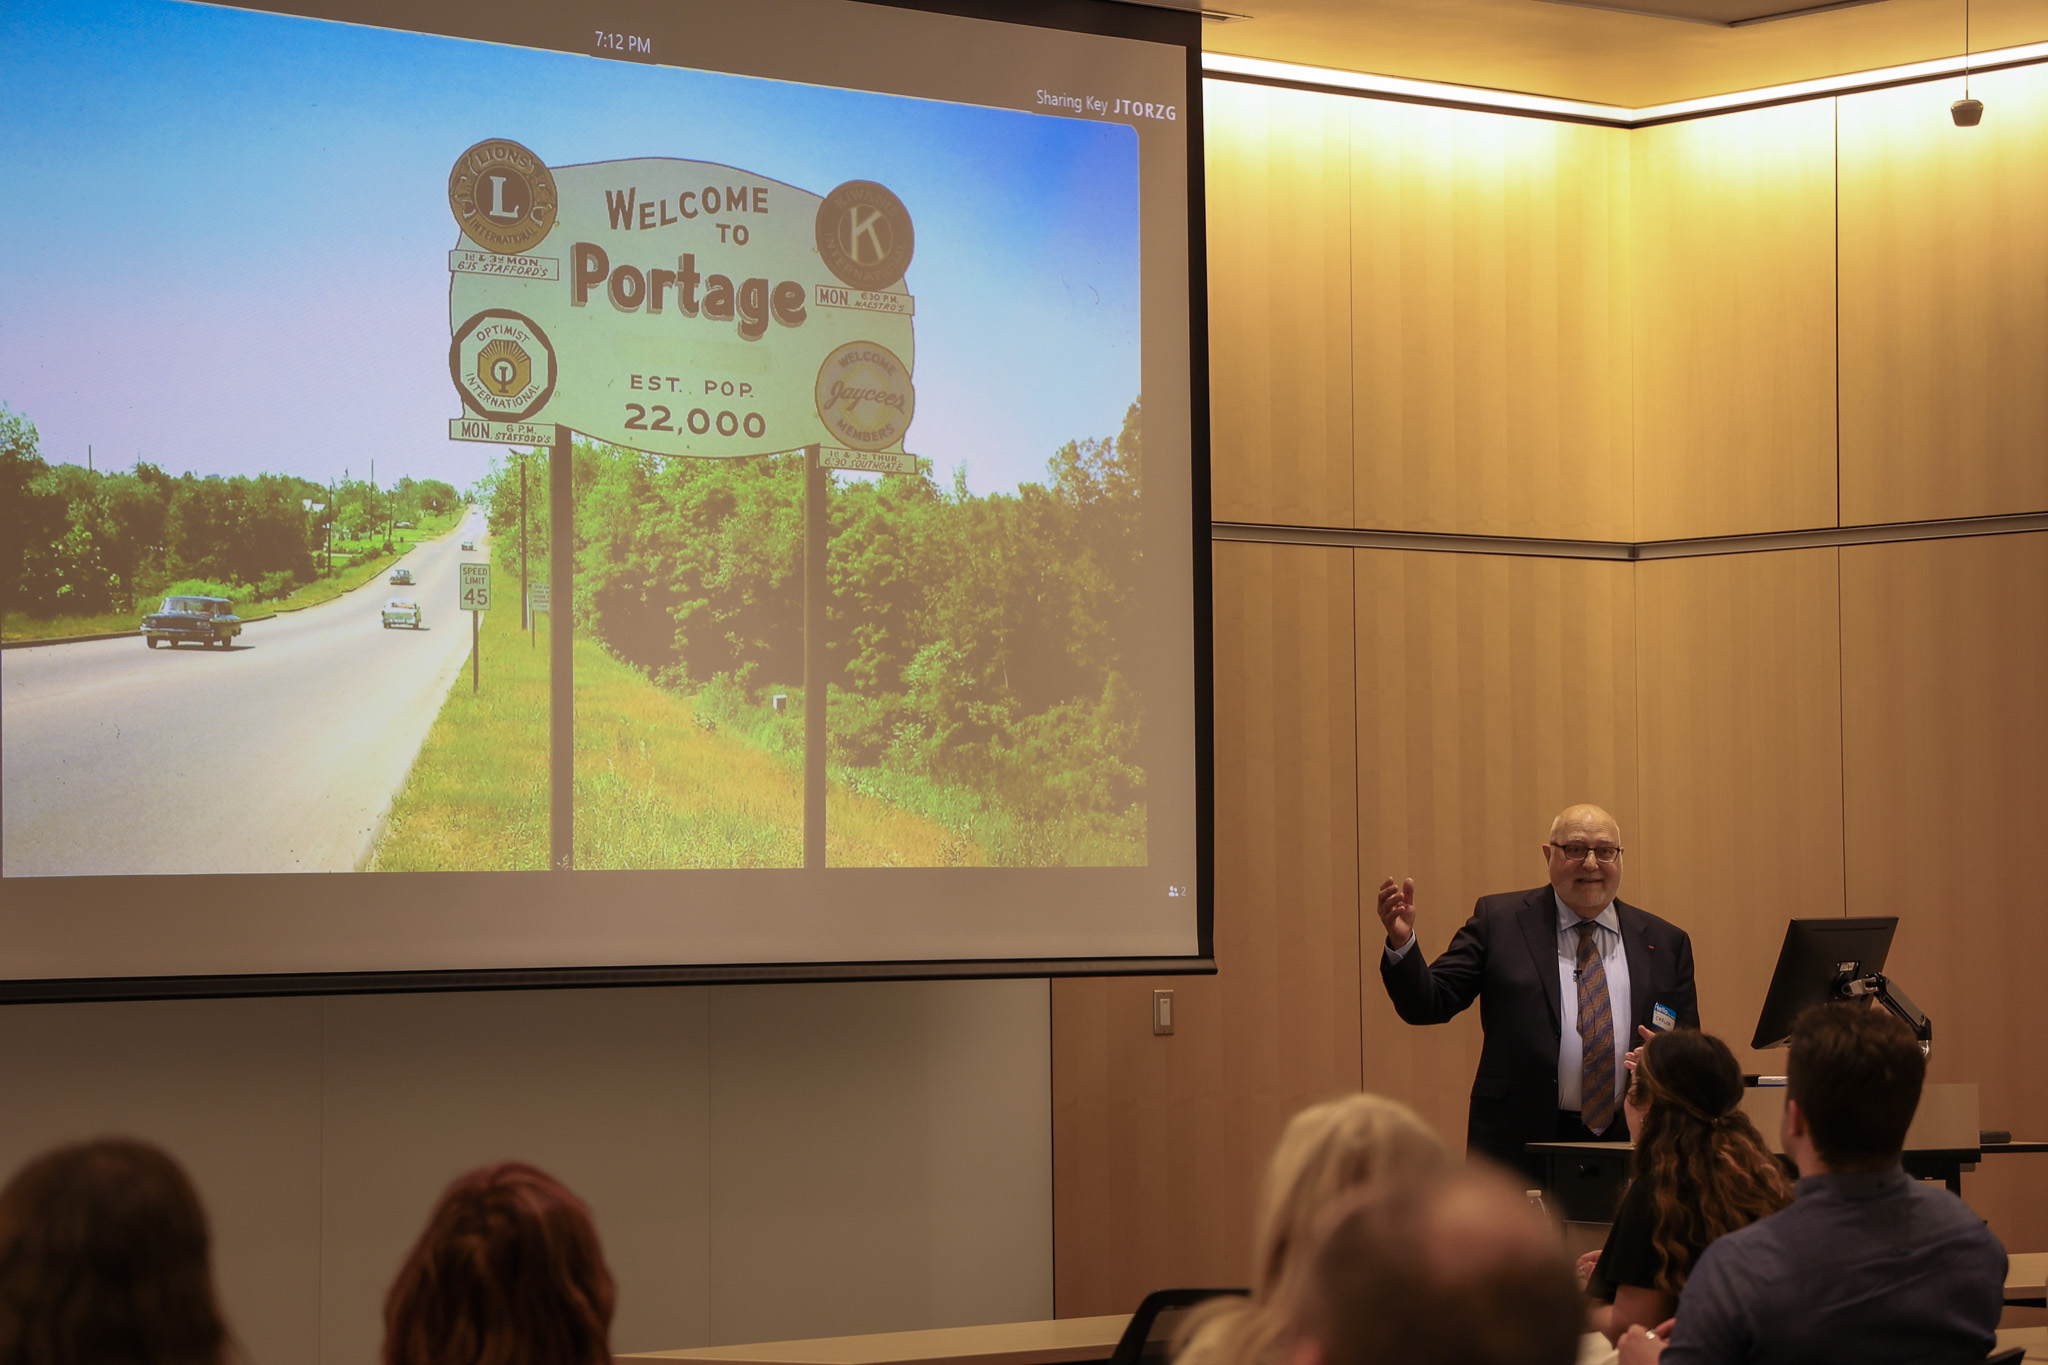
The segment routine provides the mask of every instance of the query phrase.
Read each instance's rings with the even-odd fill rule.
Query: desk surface
[[[2048,1361],[2048,1327],[2028,1327],[2024,1328],[1998,1330],[1995,1351],[2002,1351],[2015,1346],[2025,1347],[2025,1361]]]
[[[2006,1299],[2023,1298],[2039,1299],[2048,1294],[2048,1252],[2009,1254],[2005,1289]]]
[[[662,1351],[614,1356],[616,1362],[688,1361],[696,1365],[1058,1365],[1107,1359],[1130,1319],[1129,1313],[1103,1316]]]

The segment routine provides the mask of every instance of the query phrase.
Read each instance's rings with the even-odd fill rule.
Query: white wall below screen
[[[620,1291],[613,1346],[626,1351],[1052,1316],[1049,994],[1045,980],[680,988],[18,1006],[0,1012],[0,1174],[59,1141],[120,1132],[162,1143],[188,1167],[210,1212],[224,1309],[255,1365],[362,1365],[377,1358],[383,1293],[438,1193],[456,1173],[496,1159],[527,1159],[559,1176],[591,1204]]]

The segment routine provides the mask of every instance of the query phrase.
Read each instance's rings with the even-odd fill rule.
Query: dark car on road
[[[242,623],[228,599],[202,596],[172,596],[164,598],[158,611],[145,615],[141,628],[149,648],[154,649],[162,642],[174,646],[187,642],[224,648],[242,631]]]

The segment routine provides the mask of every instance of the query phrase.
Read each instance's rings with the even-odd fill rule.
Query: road
[[[358,869],[470,649],[470,622],[457,607],[457,562],[485,559],[484,549],[463,553],[458,543],[483,532],[480,510],[455,532],[414,549],[398,563],[414,571],[416,588],[392,588],[383,577],[328,604],[246,625],[232,648],[146,648],[140,637],[0,651],[0,872],[7,876],[153,873],[342,871]],[[426,627],[383,629],[380,605],[393,594],[417,596]],[[496,610],[517,610],[517,583],[507,593],[499,574]]]

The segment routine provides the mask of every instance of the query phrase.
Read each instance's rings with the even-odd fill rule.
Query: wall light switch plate
[[[1170,989],[1155,989],[1152,993],[1152,1032],[1156,1035],[1171,1035],[1175,1032],[1174,1011],[1174,991]]]

